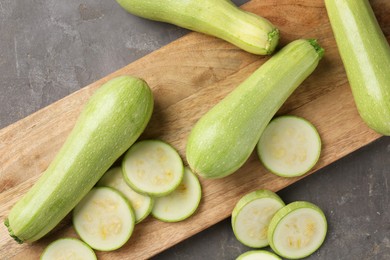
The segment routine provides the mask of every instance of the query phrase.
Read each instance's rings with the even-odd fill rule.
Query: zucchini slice
[[[265,250],[254,250],[243,253],[235,260],[282,260],[279,256],[275,255],[275,254]]]
[[[308,121],[300,117],[292,116],[281,116],[272,120],[263,133],[257,146],[257,152],[260,159],[263,164],[268,170],[277,175],[284,177],[291,177],[300,176],[308,172],[317,162],[320,156],[321,150],[321,139],[319,134],[315,127]]]
[[[190,169],[186,167],[184,171],[184,176],[182,181],[180,185],[173,192],[166,196],[162,197],[156,198],[155,204],[152,211],[152,215],[156,218],[162,221],[167,222],[176,222],[181,221],[188,218],[195,212],[198,207],[201,200],[201,186],[199,181],[197,177]]]
[[[127,199],[119,192],[114,189],[107,187],[96,187],[91,190],[75,208],[73,212],[73,224],[76,231],[83,241],[85,242],[94,249],[102,251],[111,251],[119,248],[125,244],[131,236],[135,223],[135,216],[131,207]]]
[[[148,216],[153,208],[154,200],[153,198],[147,195],[138,193],[131,188],[124,180],[121,167],[114,167],[105,173],[102,177],[97,184],[97,186],[104,186],[113,188],[117,190],[123,194],[129,201],[134,211],[135,215],[135,222],[136,224],[140,222]]]
[[[273,192],[268,190],[257,190],[242,197],[238,202],[232,212],[232,226],[234,234],[241,243],[249,247],[256,248],[261,248],[269,245],[267,237],[267,232],[269,223],[276,212],[285,206],[285,204],[279,196]]]
[[[122,167],[124,179],[132,188],[138,192],[158,197],[160,196],[164,196],[174,191],[179,185],[182,180],[184,172],[184,168],[182,160],[176,150],[171,146],[164,142],[157,140],[146,140],[135,143],[127,152],[122,162]]]
[[[274,252],[283,257],[290,259],[300,259],[308,256],[315,252],[322,244],[325,238],[327,231],[327,223],[326,218],[322,210],[317,206],[309,202],[303,201],[297,201],[289,204],[278,211],[271,220],[268,231],[268,238],[270,245]]]
[[[54,241],[48,245],[41,255],[40,260],[57,260],[61,259],[66,260],[80,259],[87,260],[96,260],[97,258],[95,253],[88,245],[81,241],[75,238],[63,238]]]

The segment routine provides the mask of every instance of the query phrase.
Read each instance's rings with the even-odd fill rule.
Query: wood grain
[[[184,151],[187,137],[193,125],[200,117],[268,59],[244,52],[227,43],[212,37],[196,33],[191,33],[186,36],[121,69],[116,72],[5,128],[0,131],[0,220],[4,220],[13,204],[32,186],[49,164],[69,133],[83,105],[90,96],[101,84],[118,75],[129,74],[143,78],[147,81],[153,90],[155,101],[155,110],[150,123],[141,138],[158,138],[171,143],[180,153],[185,161]],[[317,127],[323,140],[323,150],[319,163],[308,175],[380,137],[363,123],[357,112],[326,14],[325,8],[322,0],[259,0],[250,2],[242,7],[267,18],[280,28],[282,38],[280,46],[299,38],[316,38],[325,49],[326,53],[317,70],[296,90],[277,114],[293,114],[305,117]],[[263,188],[277,191],[299,180],[301,178],[281,178],[267,172],[253,154],[246,164],[234,174],[226,178],[218,180],[209,180],[201,179],[203,194],[202,202],[196,214],[189,219],[178,223],[163,223],[150,217],[138,225],[129,242],[119,250],[112,252],[97,252],[99,259],[146,259],[203,230],[228,217],[238,199],[243,195],[253,190]],[[68,216],[50,235],[35,243],[19,245],[10,238],[5,227],[0,226],[0,259],[26,259],[37,258],[47,244],[57,238],[67,236],[76,237]],[[390,2],[386,0],[373,0],[371,3],[386,37],[390,40]]]

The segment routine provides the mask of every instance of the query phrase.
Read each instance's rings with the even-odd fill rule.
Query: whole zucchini
[[[277,28],[264,18],[240,9],[229,0],[137,0],[116,0],[128,12],[141,17],[153,20],[170,23],[184,28],[214,36],[225,40],[248,52],[263,55],[272,53],[277,45],[279,40],[279,32]]]
[[[220,178],[231,174],[244,164],[255,147],[264,129],[284,102],[301,83],[307,77],[312,73],[323,55],[323,50],[315,40],[296,40],[286,46],[272,57],[219,103],[203,116],[196,124],[190,134],[186,149],[187,160],[192,170],[201,176],[208,178]]]
[[[100,87],[90,98],[79,117],[73,129],[58,153],[47,169],[31,189],[12,208],[5,222],[11,236],[20,243],[25,242],[31,242],[37,240],[49,232],[66,216],[97,182],[112,164],[133,144],[143,131],[151,116],[153,108],[153,99],[151,91],[147,84],[142,80],[128,76],[122,76],[111,80]]]
[[[371,128],[377,132],[384,135],[390,135],[390,47],[376,19],[368,0],[326,0],[325,2],[328,14],[339,51],[341,57],[346,71],[356,105],[360,115],[364,122]]]

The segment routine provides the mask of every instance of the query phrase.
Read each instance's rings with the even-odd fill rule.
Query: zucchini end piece
[[[22,244],[24,241],[17,237],[14,233],[11,227],[10,226],[8,217],[6,220],[5,218],[4,224],[7,228],[10,236],[19,244]]]
[[[307,41],[311,44],[316,51],[320,58],[322,58],[324,55],[325,50],[324,52],[324,50],[319,44],[316,39],[308,39]]]
[[[279,42],[280,36],[279,30],[276,28],[275,28],[270,32],[268,34],[268,45],[266,49],[266,54],[270,55],[271,54],[273,53]]]

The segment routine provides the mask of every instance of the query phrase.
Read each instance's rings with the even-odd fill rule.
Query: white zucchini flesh
[[[95,253],[88,245],[81,241],[75,238],[63,238],[54,241],[48,245],[41,255],[40,260],[96,260],[97,258]]]
[[[265,250],[254,250],[243,253],[235,260],[282,260],[279,256],[275,255],[275,254]]]
[[[302,201],[298,201],[289,204],[277,212],[270,222],[268,233],[268,237],[270,245],[274,252],[283,257],[290,259],[298,259],[306,257],[315,252],[322,244],[325,238],[327,231],[327,223],[325,215],[319,207],[309,202]]]
[[[271,121],[264,131],[257,146],[257,152],[260,159],[263,164],[268,170],[277,175],[284,177],[294,177],[303,175],[312,169],[319,159],[321,152],[321,139],[319,134],[315,127],[308,120],[295,116],[280,116]]]
[[[166,196],[162,197],[156,198],[154,206],[152,210],[152,215],[156,218],[162,221],[167,222],[176,222],[181,221],[188,218],[195,212],[198,207],[201,200],[201,196],[202,192],[200,183],[197,177],[190,169],[186,167],[184,171],[184,176],[182,181],[180,185],[173,192]]]
[[[116,190],[108,187],[96,187],[91,190],[75,208],[73,212],[73,224],[76,231],[83,241],[85,242],[94,249],[102,251],[111,251],[119,248],[127,242],[133,231],[135,223],[135,217],[132,209],[127,199]]]
[[[167,143],[157,140],[145,140],[136,143],[127,151],[122,162],[123,175],[126,182],[136,191],[142,193],[157,197],[164,196],[174,191],[178,187],[182,180],[184,172],[184,166],[181,158],[175,149]]]
[[[267,190],[259,190],[250,193],[242,197],[238,202],[232,212],[232,225],[233,231],[237,239],[243,244],[249,247],[256,248],[261,248],[269,245],[267,237],[268,226],[272,218],[277,211],[285,206],[285,204],[279,196],[271,191]]]
[[[148,216],[153,208],[154,200],[152,197],[144,194],[141,194],[133,190],[124,180],[122,171],[121,167],[114,167],[107,171],[99,181],[96,186],[104,186],[113,188],[120,192],[124,195],[126,199],[128,199],[134,211],[135,217],[135,222],[136,224],[140,222]]]

